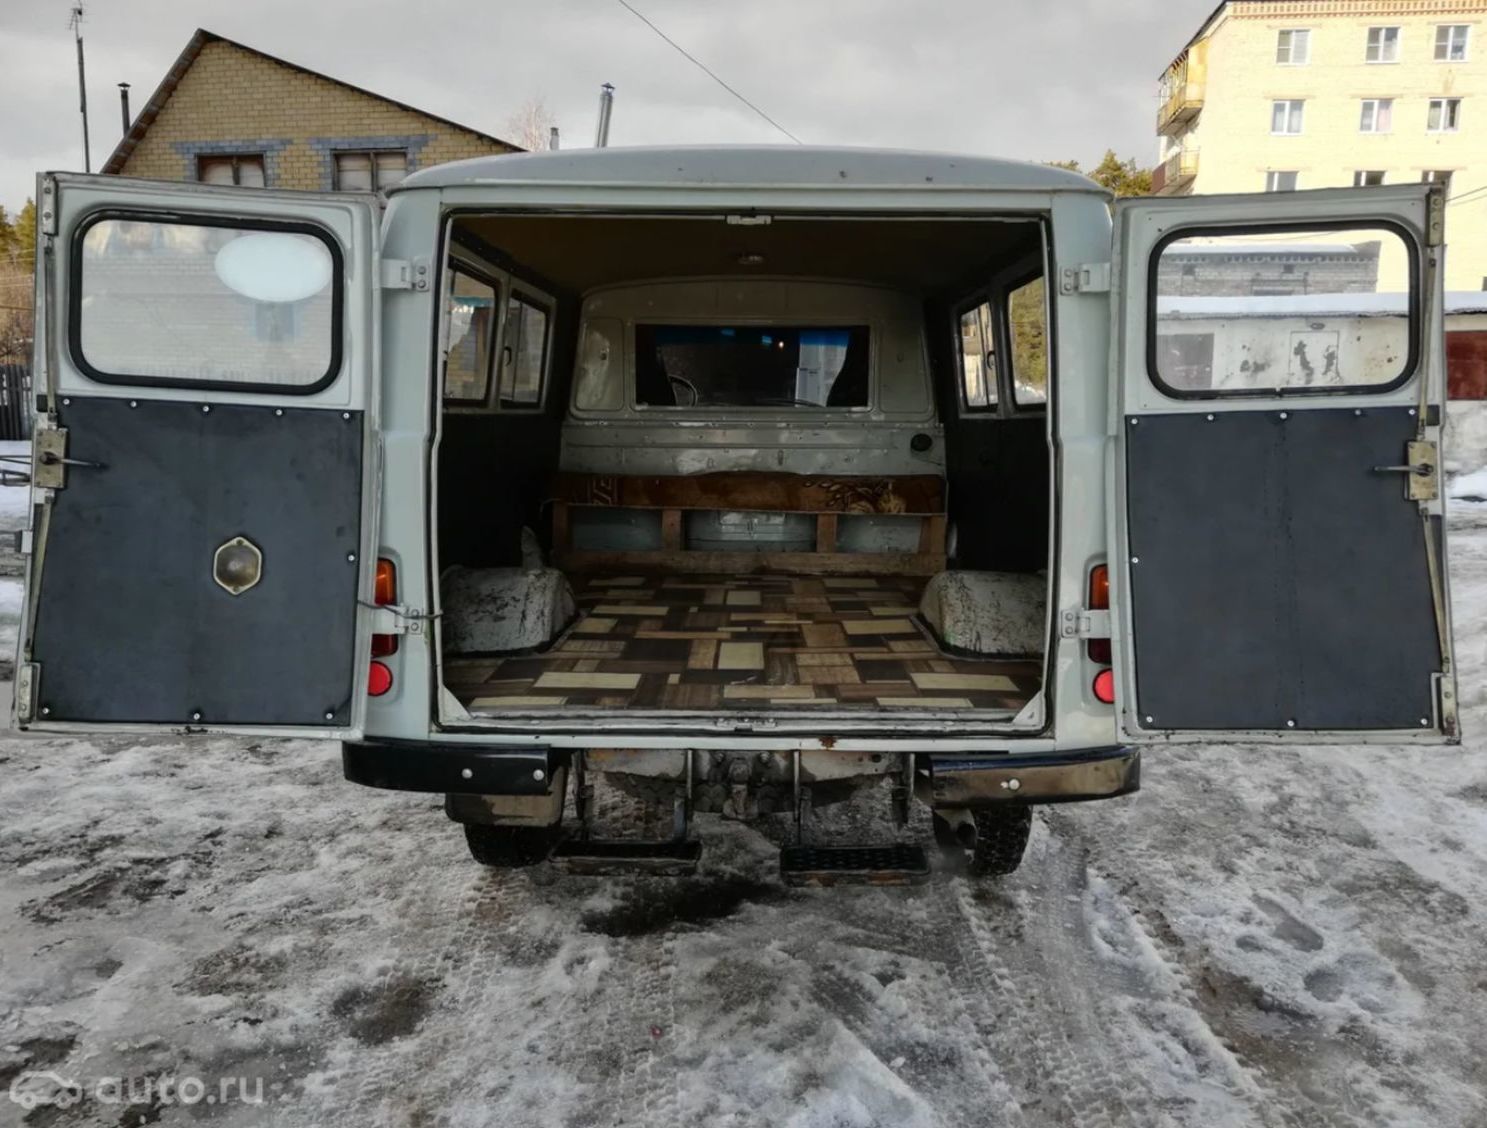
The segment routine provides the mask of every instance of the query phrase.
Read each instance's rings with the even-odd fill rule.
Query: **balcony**
[[[1204,106],[1205,83],[1187,82],[1173,88],[1159,109],[1157,121],[1157,131],[1159,135],[1170,136],[1180,131],[1198,116]]]
[[[1198,171],[1199,153],[1198,149],[1186,149],[1174,154],[1153,170],[1152,191],[1154,195],[1173,195],[1184,194],[1189,191]]]
[[[1163,136],[1172,136],[1189,125],[1202,111],[1205,96],[1207,40],[1202,40],[1193,45],[1169,67],[1161,82],[1160,93],[1160,104],[1157,117],[1157,133]]]

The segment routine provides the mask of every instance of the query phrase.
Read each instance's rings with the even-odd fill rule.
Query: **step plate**
[[[845,884],[900,885],[921,883],[929,879],[931,871],[926,851],[921,846],[904,844],[869,846],[786,846],[781,849],[780,864],[781,875],[786,884],[819,886]]]
[[[696,840],[652,842],[628,840],[595,840],[567,839],[558,846],[552,855],[553,863],[568,872],[579,874],[610,875],[641,873],[660,876],[686,876],[696,872],[701,854],[701,842]]]

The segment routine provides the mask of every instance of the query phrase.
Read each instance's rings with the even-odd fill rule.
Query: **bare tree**
[[[518,110],[508,121],[508,130],[514,143],[529,151],[543,151],[550,148],[551,129],[556,125],[556,120],[540,96],[527,99]]]

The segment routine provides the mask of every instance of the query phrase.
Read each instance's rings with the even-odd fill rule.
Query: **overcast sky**
[[[631,0],[635,7],[806,143],[918,147],[1031,159],[1096,161],[1108,146],[1149,163],[1156,150],[1153,129],[1157,75],[1213,7],[1214,0],[879,0]],[[618,88],[610,144],[743,143],[786,140],[685,60],[615,0],[407,0],[88,0],[84,26],[94,169],[104,161],[121,134],[116,83],[128,80],[137,112],[198,25],[332,76],[501,136],[524,99],[541,97],[554,114],[567,148],[593,144],[598,84],[608,80]],[[14,212],[31,192],[37,170],[82,168],[74,47],[67,21],[72,0],[0,0],[0,202]]]

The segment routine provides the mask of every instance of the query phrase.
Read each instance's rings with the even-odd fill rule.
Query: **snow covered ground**
[[[976,884],[946,871],[918,890],[789,891],[775,877],[777,826],[759,831],[704,818],[705,871],[691,880],[576,878],[541,868],[504,875],[475,867],[435,798],[366,791],[341,781],[337,749],[313,743],[204,739],[0,739],[0,1086],[81,1085],[80,1104],[27,1109],[0,1096],[0,1125],[230,1124],[311,1126],[854,1125],[1378,1126],[1480,1128],[1487,1120],[1487,505],[1457,504],[1450,545],[1465,743],[1458,748],[1164,748],[1148,755],[1141,794],[1109,803],[1043,810],[1024,869],[1006,881]],[[827,812],[831,832],[887,817],[880,801]]]

